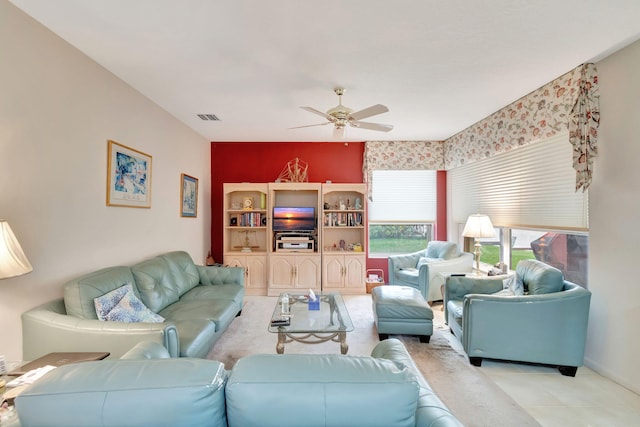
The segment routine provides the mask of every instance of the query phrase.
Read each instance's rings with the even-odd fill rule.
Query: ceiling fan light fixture
[[[342,88],[334,88],[334,91],[339,98],[339,105],[330,109],[325,113],[311,107],[301,107],[302,109],[321,116],[325,118],[328,122],[313,125],[301,126],[295,127],[298,128],[323,125],[333,123],[334,125],[334,137],[344,137],[344,131],[347,125],[362,129],[388,132],[394,128],[390,125],[367,122],[360,122],[359,120],[376,115],[388,112],[388,108],[380,103],[355,112],[351,109],[342,105],[341,98],[346,89]]]

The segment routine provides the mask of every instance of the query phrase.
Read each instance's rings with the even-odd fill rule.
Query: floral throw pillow
[[[131,284],[126,284],[98,298],[93,299],[98,319],[105,321],[114,321],[130,323],[137,322],[159,323],[165,320],[163,317],[149,310],[135,294]]]

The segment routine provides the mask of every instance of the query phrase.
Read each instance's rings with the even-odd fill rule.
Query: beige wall
[[[601,118],[599,155],[594,165],[594,178],[590,193],[590,227],[589,288],[593,292],[585,364],[640,394],[640,371],[636,368],[640,357],[640,285],[638,268],[640,257],[640,230],[637,225],[640,218],[640,179],[635,176],[640,155],[640,44],[639,41],[597,63],[600,91]]]
[[[197,263],[202,263],[210,246],[210,150],[208,142],[107,71],[8,3],[0,1],[0,51],[2,55],[0,74],[0,215],[10,223],[34,268],[33,272],[24,276],[0,281],[0,351],[9,361],[22,358],[20,313],[38,304],[62,295],[62,285],[65,280],[99,268],[121,264],[127,265],[168,250],[187,250]],[[152,209],[107,207],[105,203],[107,148],[108,138],[152,155]],[[199,178],[199,213],[196,219],[179,217],[180,173],[185,173]]]

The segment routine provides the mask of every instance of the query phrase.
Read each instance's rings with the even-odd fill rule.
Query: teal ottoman
[[[372,299],[374,319],[378,332],[380,341],[388,338],[390,334],[411,335],[417,335],[422,343],[428,343],[433,332],[433,313],[427,302],[417,289],[406,286],[380,286],[372,289]]]

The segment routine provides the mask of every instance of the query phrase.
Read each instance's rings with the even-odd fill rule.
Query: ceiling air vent
[[[201,120],[208,121],[219,121],[220,119],[214,114],[197,114],[197,115]]]

